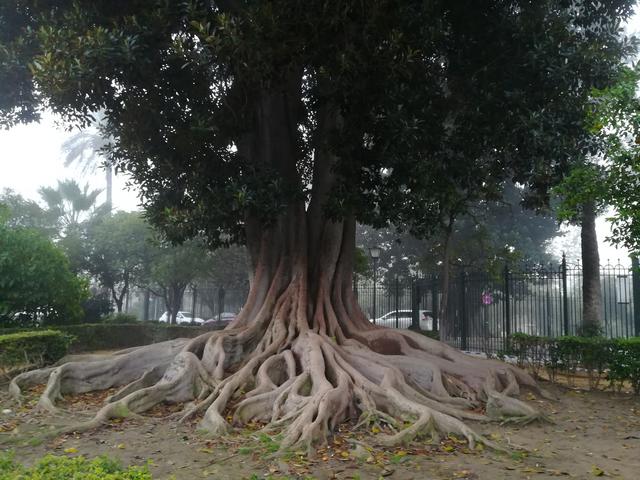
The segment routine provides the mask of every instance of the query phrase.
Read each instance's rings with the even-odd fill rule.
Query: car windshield
[[[183,317],[190,318],[192,318],[192,314],[188,312],[179,312],[181,313]]]

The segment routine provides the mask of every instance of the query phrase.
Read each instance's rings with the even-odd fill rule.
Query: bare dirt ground
[[[376,445],[375,436],[378,430],[353,432],[346,425],[336,434],[327,448],[319,449],[314,459],[309,459],[301,452],[288,452],[278,458],[272,455],[279,447],[277,435],[260,434],[260,425],[251,425],[219,439],[206,439],[196,432],[195,423],[180,424],[169,416],[180,409],[180,405],[160,405],[143,417],[111,423],[95,431],[82,434],[42,438],[52,425],[59,425],[92,413],[109,392],[99,392],[70,398],[62,405],[66,413],[59,417],[41,416],[31,409],[39,393],[37,389],[30,392],[29,402],[18,408],[2,394],[0,398],[0,442],[10,440],[11,444],[0,444],[3,450],[13,450],[18,461],[29,464],[45,454],[94,457],[103,454],[120,459],[124,465],[148,463],[155,479],[316,479],[506,479],[587,478],[604,477],[634,480],[640,478],[640,398],[623,393],[588,391],[546,384],[545,388],[558,397],[557,401],[542,400],[527,394],[522,397],[546,412],[555,423],[518,426],[491,424],[474,424],[475,429],[510,451],[503,453],[480,447],[471,452],[463,441],[448,437],[435,444],[424,438],[402,448],[384,450]]]

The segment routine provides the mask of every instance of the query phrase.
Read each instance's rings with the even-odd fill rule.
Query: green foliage
[[[151,480],[152,477],[147,468],[133,466],[126,468],[121,467],[118,462],[102,455],[90,461],[81,456],[73,457],[66,457],[47,455],[39,460],[31,467],[26,467],[16,462],[11,453],[0,453],[0,480]]]
[[[559,211],[560,220],[574,221],[579,218],[581,206],[586,202],[595,202],[600,212],[607,206],[614,207],[614,214],[608,219],[612,224],[612,236],[608,239],[633,251],[640,251],[640,211],[637,207],[640,200],[639,190],[637,186],[640,179],[640,165],[638,161],[640,150],[640,100],[637,95],[638,84],[640,80],[640,66],[624,66],[620,68],[614,82],[607,87],[591,89],[589,105],[585,112],[586,116],[585,127],[590,135],[591,151],[592,156],[582,161],[578,162],[570,174],[556,190],[561,199]]]
[[[554,194],[561,198],[556,210],[557,216],[559,220],[574,223],[579,223],[581,215],[582,206],[586,203],[595,201],[598,206],[601,213],[604,207],[603,201],[606,195],[605,173],[603,168],[592,163],[580,163],[573,168],[568,176],[566,176],[561,184],[554,188]]]
[[[84,220],[88,219],[95,210],[97,198],[101,191],[99,190],[90,190],[88,183],[81,187],[74,179],[68,179],[63,181],[58,181],[57,188],[49,187],[41,187],[39,190],[40,195],[46,204],[48,209],[48,214],[56,218],[58,222],[61,232],[66,232],[67,229],[78,225]]]
[[[72,323],[81,319],[82,313],[81,303],[88,295],[86,282],[72,273],[69,268],[69,263],[63,252],[48,239],[36,231],[19,227],[14,229],[0,223],[0,325],[6,326],[18,324],[39,324]]]
[[[65,334],[73,339],[69,349],[74,353],[101,350],[121,349],[164,341],[179,338],[191,338],[215,329],[222,328],[221,326],[208,326],[172,325],[162,322],[137,322],[125,324],[119,323],[107,323],[51,326],[56,331]],[[5,335],[16,333],[30,333],[37,334],[41,331],[25,331],[21,329],[0,329],[0,334]]]
[[[84,313],[81,323],[88,324],[102,322],[104,317],[105,317],[113,312],[113,307],[111,303],[110,297],[107,292],[99,292],[101,293],[93,292],[91,296],[82,302],[82,306]]]
[[[151,265],[151,250],[150,241],[152,237],[152,232],[150,227],[138,212],[118,212],[112,215],[97,217],[87,225],[87,231],[85,267],[98,281],[100,285],[110,291],[119,312],[122,308],[123,300],[132,285],[141,283]]]
[[[515,333],[510,338],[510,348],[508,353],[517,356],[519,366],[527,366],[537,372],[542,366],[546,367],[552,382],[559,372],[574,375],[579,368],[586,370],[591,388],[597,388],[603,374],[607,372],[607,377],[611,384],[621,387],[623,383],[629,382],[636,394],[640,394],[640,336],[627,339],[611,339],[599,336],[567,336],[556,338],[541,337],[520,333]]]
[[[15,368],[30,367],[40,367],[48,364],[53,363],[63,357],[67,352],[74,338],[73,336],[59,331],[48,330],[40,331],[23,332],[4,335],[0,334],[0,368],[8,371]]]
[[[0,205],[4,205],[7,210],[4,224],[10,228],[23,227],[36,230],[43,234],[49,238],[55,238],[58,232],[57,225],[57,219],[52,215],[40,207],[36,202],[26,199],[9,189],[5,189],[0,196]]]
[[[609,368],[609,379],[619,386],[625,381],[630,382],[633,388],[635,393],[640,395],[640,337],[623,339],[616,342],[612,350],[611,355],[612,356]]]
[[[354,274],[360,275],[366,277],[371,276],[371,271],[370,260],[369,256],[363,248],[356,247],[354,254]]]
[[[619,35],[620,23],[632,15],[634,1],[587,2],[579,8],[562,0],[544,2],[344,1],[221,2],[212,9],[208,2],[128,2],[122,9],[105,0],[57,3],[9,0],[0,3],[0,124],[8,125],[36,119],[45,104],[73,124],[89,124],[95,111],[107,111],[105,133],[115,140],[105,148],[110,162],[129,173],[140,187],[150,218],[176,240],[202,235],[215,246],[243,240],[248,217],[269,225],[289,205],[308,202],[314,161],[331,157],[333,178],[325,211],[337,219],[352,216],[378,227],[391,222],[409,226],[415,234],[428,235],[447,215],[465,212],[467,203],[490,198],[507,177],[531,186],[544,202],[546,189],[567,167],[567,161],[584,147],[585,108],[592,86],[606,87],[632,45]],[[328,109],[339,112],[340,122],[323,119]]]
[[[211,254],[207,250],[204,243],[199,239],[191,239],[179,245],[174,245],[164,242],[157,245],[152,254],[152,263],[149,269],[149,273],[145,283],[153,293],[163,298],[171,317],[170,322],[175,323],[175,316],[180,309],[183,295],[186,288],[189,284],[208,277],[213,269],[215,264]]]
[[[135,324],[138,320],[136,315],[129,314],[123,313],[114,313],[104,317],[102,321],[107,324]]]

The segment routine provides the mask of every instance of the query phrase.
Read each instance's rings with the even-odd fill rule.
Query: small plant
[[[640,395],[640,337],[625,339],[619,339],[612,348],[612,360],[610,364],[608,377],[612,386],[617,385],[619,389],[623,387],[624,381],[628,381],[631,385],[635,394]]]
[[[552,339],[517,333],[510,337],[510,349],[508,353],[516,356],[519,365],[533,370],[535,374],[541,366],[545,367],[552,382],[556,380],[557,374],[561,372],[568,375],[570,384],[578,368],[584,369],[587,374],[590,388],[596,389],[606,373],[611,386],[621,389],[626,381],[630,384],[636,394],[640,394],[640,336],[627,339],[610,339],[600,336],[568,336]]]
[[[30,467],[26,467],[14,461],[12,453],[0,453],[0,480],[123,480],[153,480],[147,468],[133,466],[125,469],[116,461],[104,456],[89,460],[81,456],[75,457],[67,457],[47,455]]]

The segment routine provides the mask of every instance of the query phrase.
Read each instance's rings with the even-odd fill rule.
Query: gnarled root
[[[124,353],[117,352],[111,356],[107,357],[101,356],[92,361],[76,361],[65,363],[59,366],[30,371],[17,376],[10,383],[9,391],[15,400],[21,401],[21,389],[44,383],[48,384],[38,403],[38,407],[50,412],[56,412],[56,402],[66,393],[76,394],[96,390],[100,390],[128,384],[137,381],[146,374],[149,370],[164,371],[188,342],[184,338],[128,350]]]
[[[209,333],[190,341],[178,340],[129,350],[108,358],[99,358],[89,362],[73,362],[20,375],[11,384],[12,393],[19,398],[21,388],[38,383],[48,382],[38,405],[49,411],[56,411],[55,402],[64,394],[121,386],[90,421],[68,427],[63,431],[80,431],[96,427],[114,418],[140,414],[161,402],[191,402],[181,416],[187,418],[200,411],[206,411],[198,428],[216,436],[229,430],[229,413],[235,426],[254,421],[265,422],[267,431],[277,430],[283,434],[281,448],[309,449],[323,443],[340,423],[349,420],[384,425],[389,433],[377,435],[376,441],[384,446],[405,443],[423,435],[438,441],[441,435],[454,434],[466,439],[471,447],[480,442],[492,445],[467,425],[466,421],[515,420],[524,423],[545,417],[535,409],[514,397],[523,386],[538,391],[535,382],[525,373],[512,366],[497,361],[472,358],[446,345],[415,333],[374,328],[349,335],[328,336],[325,332],[310,329],[302,322],[285,322],[284,318],[299,311],[294,290],[289,298],[271,305],[277,313],[272,317],[266,316],[247,326]],[[486,414],[481,413],[481,406],[486,406]]]

